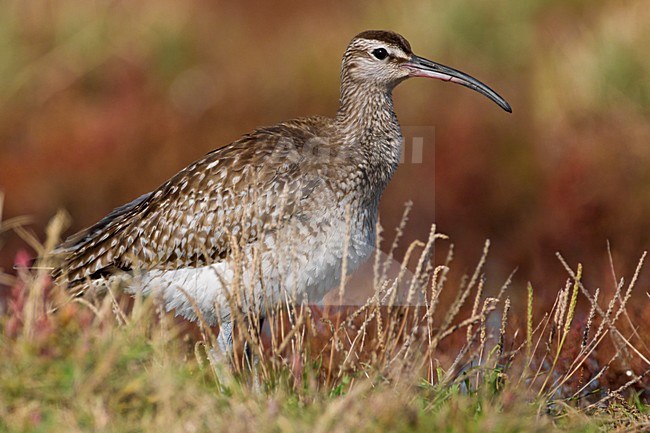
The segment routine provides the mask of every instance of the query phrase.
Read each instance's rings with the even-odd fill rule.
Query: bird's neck
[[[400,129],[393,108],[392,89],[366,82],[358,83],[343,74],[341,87],[340,104],[336,118],[336,122],[339,128],[346,129],[349,134],[356,135],[365,133],[370,128],[382,126]]]
[[[341,90],[340,105],[335,122],[337,128],[345,144],[352,150],[361,154],[372,186],[381,194],[398,165],[402,149],[402,139],[401,130],[393,108],[392,89],[369,83],[358,83],[351,80],[343,74]]]

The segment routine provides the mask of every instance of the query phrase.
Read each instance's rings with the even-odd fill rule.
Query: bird
[[[316,302],[368,259],[375,247],[379,200],[399,164],[403,138],[391,97],[395,86],[412,77],[426,77],[459,84],[486,96],[507,112],[513,112],[506,100],[482,82],[458,70],[413,54],[409,41],[399,34],[388,30],[365,30],[352,38],[341,60],[339,108],[333,117],[316,116],[304,117],[257,129],[191,163],[155,190],[115,209],[97,223],[63,241],[53,253],[60,260],[52,276],[76,295],[117,284],[129,293],[159,296],[167,310],[190,321],[203,320],[210,325],[220,324],[218,344],[225,351],[232,350],[233,297],[242,310],[259,309],[280,303],[288,293]]]

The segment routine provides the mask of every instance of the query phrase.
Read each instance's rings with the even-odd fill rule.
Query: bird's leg
[[[261,386],[259,378],[258,366],[260,359],[259,354],[253,352],[251,345],[247,340],[244,343],[244,360],[243,358],[244,365],[248,365],[252,378],[252,385],[253,389],[258,391],[261,390]],[[252,317],[253,323],[248,325],[249,327],[249,332],[253,341],[258,347],[262,344],[261,339],[262,328],[264,323],[265,318],[262,314],[253,318]]]
[[[226,387],[230,385],[232,380],[232,368],[234,356],[233,349],[233,325],[231,321],[224,320],[219,327],[219,331],[216,342],[216,346],[211,347],[208,352],[208,359],[221,385]]]
[[[252,339],[257,345],[261,345],[261,336],[262,328],[264,323],[265,317],[261,315],[252,319],[254,323],[249,323],[248,326],[249,332]],[[244,341],[244,351],[245,361],[248,365],[252,367],[253,363],[252,361],[256,358],[248,341]]]
[[[223,321],[220,325],[219,333],[217,339],[217,344],[218,348],[223,356],[227,357],[231,357],[233,352],[233,325],[232,321]]]

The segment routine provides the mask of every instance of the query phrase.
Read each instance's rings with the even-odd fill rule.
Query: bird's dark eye
[[[381,60],[385,59],[388,55],[388,53],[386,49],[382,48],[378,48],[372,51],[373,56],[380,60]]]

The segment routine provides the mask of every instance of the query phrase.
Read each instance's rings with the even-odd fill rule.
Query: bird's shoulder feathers
[[[300,201],[309,196],[322,180],[306,174],[305,165],[311,163],[303,151],[310,141],[326,135],[332,120],[321,117],[310,117],[298,119],[259,129],[226,146],[215,150],[183,169],[155,190],[115,209],[99,222],[67,239],[54,251],[63,261],[54,274],[70,283],[102,277],[117,270],[146,269],[176,269],[180,267],[200,266],[223,260],[230,253],[233,241],[248,243],[258,238],[261,230],[273,230],[300,210]]]

